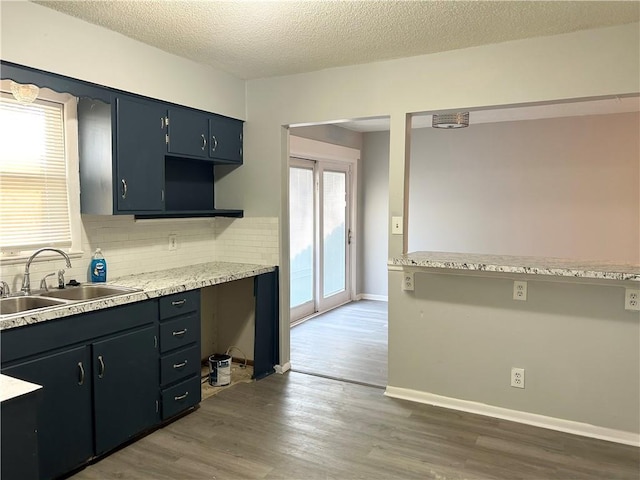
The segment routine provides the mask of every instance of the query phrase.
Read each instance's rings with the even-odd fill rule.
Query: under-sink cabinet
[[[92,458],[111,450],[159,422],[158,371],[157,301],[146,301],[4,331],[0,337],[2,345],[2,374],[43,385],[38,417],[38,450],[40,479],[54,478],[82,465]]]

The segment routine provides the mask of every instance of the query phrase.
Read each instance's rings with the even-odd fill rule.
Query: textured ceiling
[[[312,1],[211,1],[41,1],[37,3],[102,26],[168,52],[210,65],[245,79],[284,75],[456,49],[523,38],[556,34],[640,21],[640,2],[634,1],[411,1]]]

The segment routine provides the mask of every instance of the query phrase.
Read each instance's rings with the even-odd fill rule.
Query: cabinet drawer
[[[159,298],[160,308],[160,320],[162,320],[195,311],[199,310],[200,306],[200,290],[192,290]]]
[[[200,352],[198,346],[195,346],[172,353],[162,357],[161,362],[161,385],[164,386],[174,382],[184,377],[200,373]]]
[[[189,379],[163,391],[162,394],[162,418],[163,420],[173,416],[199,403],[201,399],[201,389],[200,376],[197,375]]]
[[[186,346],[198,340],[200,333],[200,319],[198,313],[194,313],[187,316],[179,318],[160,324],[160,351],[163,353],[178,348]]]

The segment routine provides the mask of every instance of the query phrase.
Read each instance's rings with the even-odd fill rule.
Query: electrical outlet
[[[414,272],[407,271],[403,271],[402,290],[407,291],[413,291],[414,289]]]
[[[527,301],[527,281],[514,281],[513,290],[513,300]]]
[[[392,222],[391,233],[394,235],[402,235],[403,233],[403,217],[401,216],[393,216],[392,218]]]
[[[177,235],[175,234],[170,234],[168,238],[169,238],[169,248],[168,246],[169,251],[173,251],[177,250],[178,246],[177,241]]]
[[[625,289],[625,310],[640,311],[640,290],[632,289]]]
[[[511,372],[511,387],[519,388],[524,389],[525,387],[525,369],[521,368],[512,367]]]

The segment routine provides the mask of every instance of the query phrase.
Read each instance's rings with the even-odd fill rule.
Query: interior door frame
[[[316,253],[316,248],[312,248],[312,254],[313,276],[312,283],[312,299],[309,301],[294,307],[290,307],[290,318],[292,322],[296,322],[303,318],[313,315],[316,311],[317,295],[318,286],[316,280],[317,277],[316,272],[318,261]],[[295,157],[290,157],[288,169],[295,168],[307,169],[312,171],[313,188],[315,193],[317,187],[316,162],[312,160]],[[314,192],[313,198],[314,220],[313,242],[315,247],[318,239],[318,233],[315,220],[318,214],[317,197]],[[290,189],[290,184],[286,187]],[[289,270],[291,272],[291,263]]]
[[[292,159],[295,158],[332,163],[349,164],[351,173],[350,181],[351,189],[350,208],[348,214],[351,221],[351,235],[348,288],[348,301],[356,300],[357,264],[357,258],[359,236],[357,227],[358,211],[357,201],[358,197],[358,165],[361,153],[359,149],[352,148],[300,137],[293,135],[289,135],[289,161],[287,167],[287,178]],[[290,228],[286,234],[290,236]],[[289,185],[287,180],[287,190]]]

